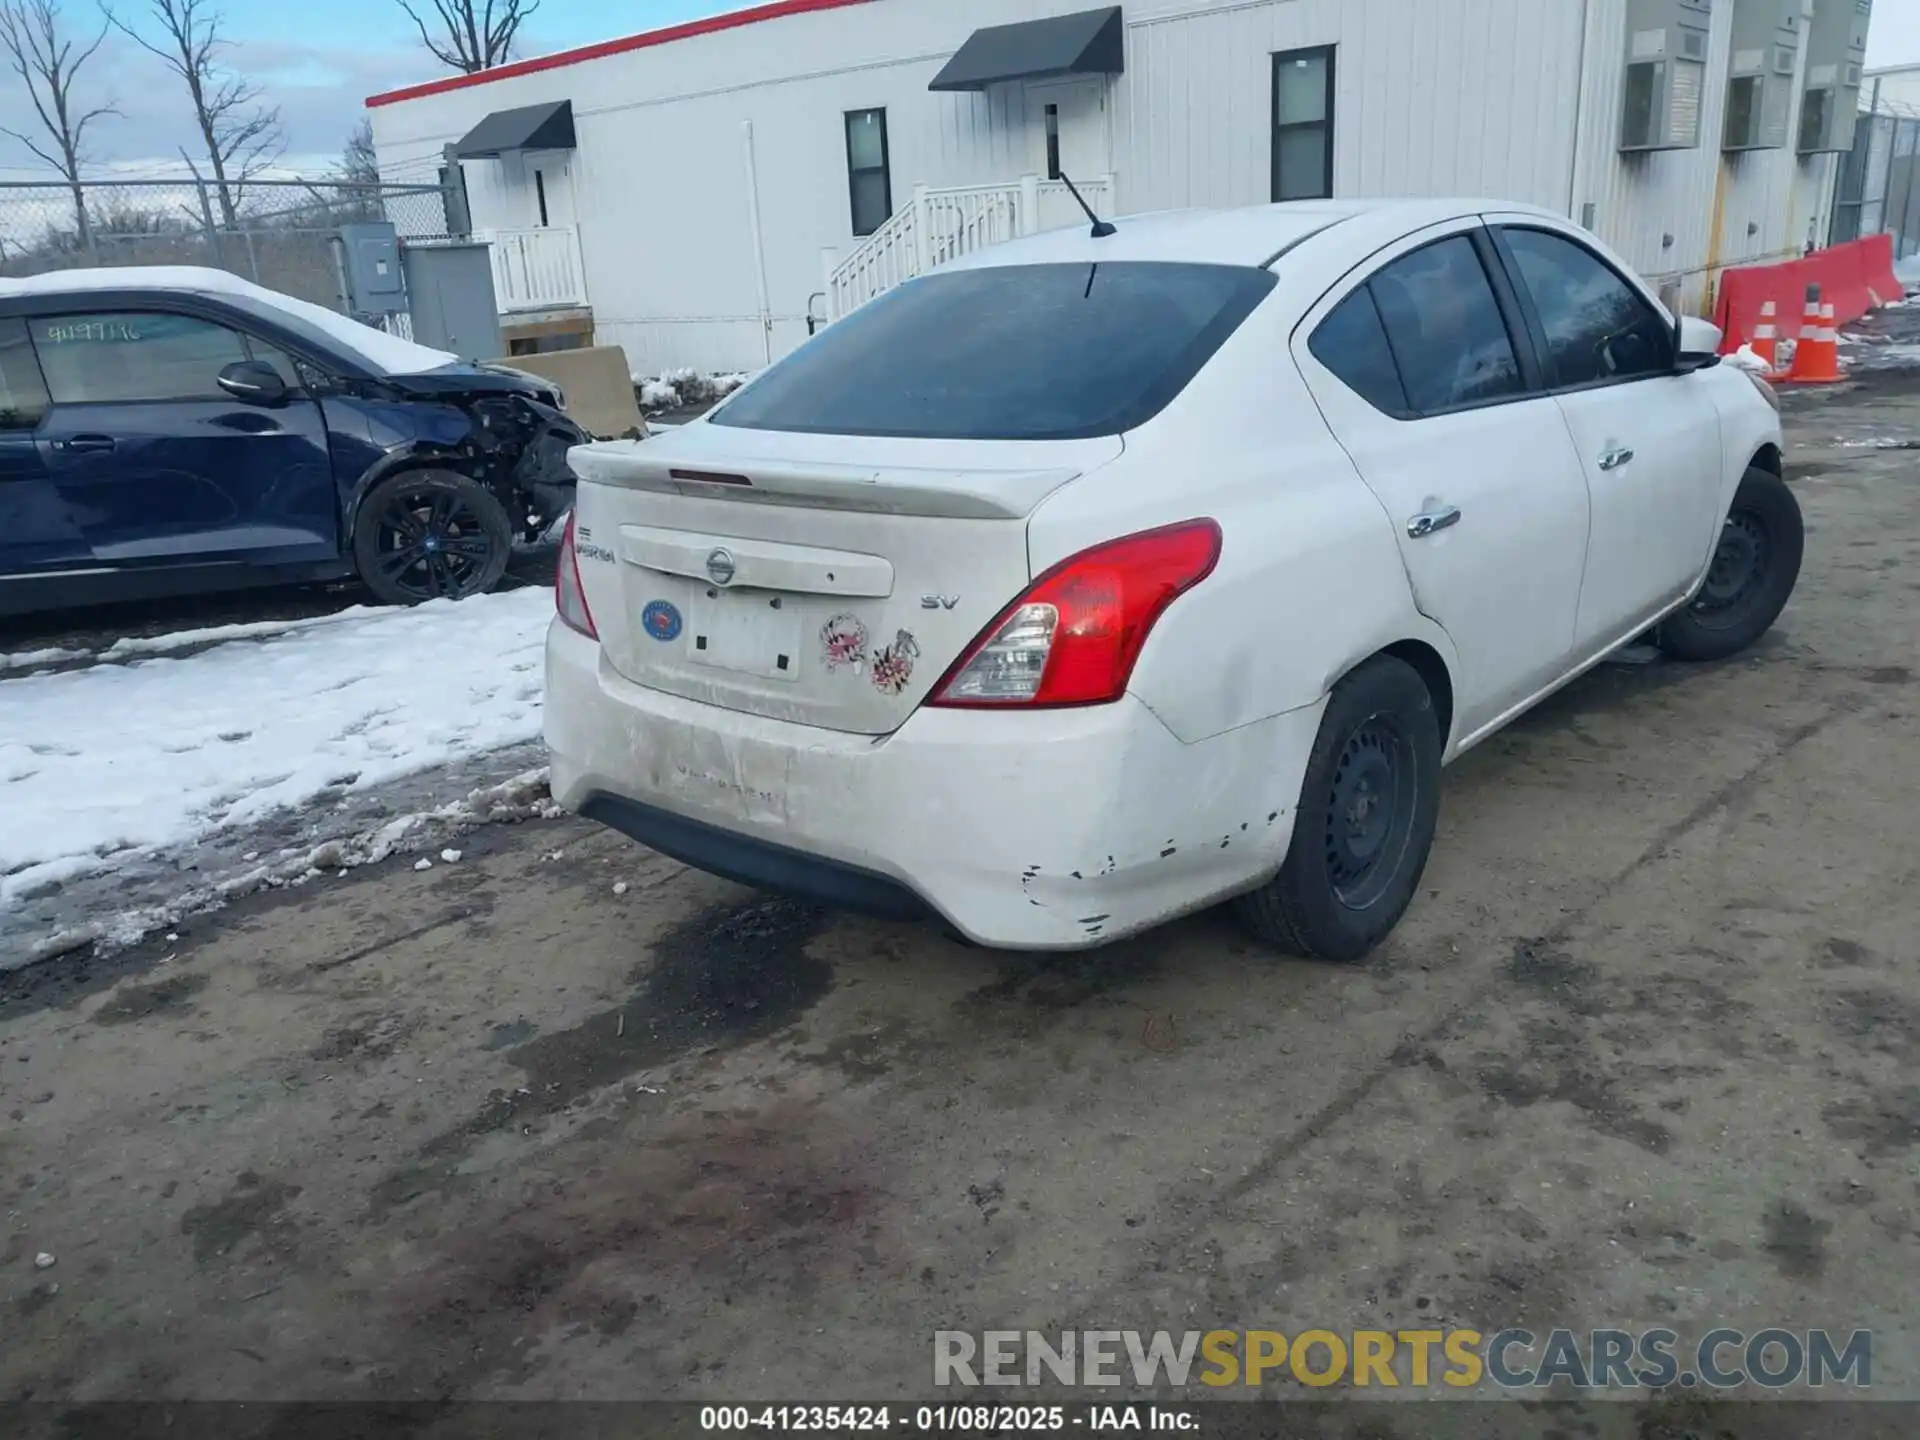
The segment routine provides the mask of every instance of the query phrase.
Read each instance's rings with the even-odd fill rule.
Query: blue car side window
[[[225,366],[248,359],[245,340],[232,329],[192,317],[154,312],[113,312],[34,317],[30,322],[32,337],[52,400],[57,404],[106,403],[225,398],[216,381]]]
[[[0,319],[0,430],[33,429],[43,419],[49,406],[47,390],[28,337],[26,321],[18,319]]]

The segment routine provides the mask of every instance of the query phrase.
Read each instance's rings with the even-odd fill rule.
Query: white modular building
[[[1103,216],[1320,197],[1479,195],[1549,206],[1592,228],[1681,305],[1706,309],[1721,268],[1794,255],[1825,239],[1840,158],[1851,146],[1871,0],[1137,0],[1089,9],[1085,0],[778,0],[751,9],[377,95],[368,102],[383,178],[461,181],[473,235],[489,242],[503,330],[517,352],[593,341],[623,345],[635,371],[754,369],[794,348],[818,325],[945,258],[1016,234],[1082,221],[1068,182]]]

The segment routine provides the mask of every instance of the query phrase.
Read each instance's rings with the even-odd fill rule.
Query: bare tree
[[[309,191],[332,223],[356,223],[384,219],[379,188],[381,179],[370,119],[362,117],[351,133],[329,175],[335,183],[329,194],[311,186]]]
[[[25,86],[45,135],[41,138],[0,127],[43,162],[58,171],[70,187],[81,249],[90,247],[91,233],[80,173],[86,157],[86,127],[101,116],[118,113],[110,103],[82,109],[73,94],[77,74],[99,48],[111,23],[110,13],[90,43],[82,44],[64,32],[61,0],[0,0],[0,54]]]
[[[335,176],[341,183],[355,185],[377,185],[381,180],[370,118],[363,116],[350,134],[335,168]]]
[[[431,29],[413,0],[396,0],[418,29],[423,44],[436,59],[455,71],[472,74],[506,63],[522,24],[538,10],[540,0],[429,0],[434,15]]]
[[[225,68],[221,57],[229,45],[221,32],[224,16],[206,0],[146,0],[158,33],[153,40],[116,18],[113,23],[162,62],[186,84],[212,172],[222,224],[229,229],[237,227],[240,203],[247,183],[274,162],[285,147],[278,107],[263,103],[261,89]]]

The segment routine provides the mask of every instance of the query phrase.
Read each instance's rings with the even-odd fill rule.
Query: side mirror
[[[264,362],[250,360],[233,363],[224,368],[217,377],[217,383],[223,391],[244,402],[269,407],[283,405],[288,397],[288,387],[275,369]]]
[[[1720,328],[1705,320],[1691,316],[1681,316],[1677,328],[1677,356],[1676,369],[1681,373],[1691,373],[1720,363],[1719,351],[1724,337]]]

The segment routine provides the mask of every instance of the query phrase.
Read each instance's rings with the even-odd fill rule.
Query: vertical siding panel
[[[1336,195],[1483,193],[1573,210],[1592,201],[1599,232],[1649,275],[1686,272],[1689,300],[1704,296],[1707,267],[1797,248],[1830,203],[1832,159],[1801,160],[1790,148],[1722,161],[1719,149],[1734,0],[1715,4],[1700,148],[1628,159],[1617,154],[1626,0],[1590,0],[1584,66],[1580,63],[1582,0],[1130,0],[1126,7],[1127,71],[1110,90],[1113,155],[1124,210],[1263,202],[1269,196],[1271,53],[1306,45],[1338,44],[1334,166]],[[850,249],[842,110],[887,105],[896,204],[905,204],[915,186],[1010,182],[1033,167],[1029,118],[1016,85],[981,94],[929,95],[925,86],[944,58],[976,27],[1087,8],[1088,0],[878,0],[849,10],[789,19],[377,108],[372,114],[384,171],[431,180],[439,147],[494,110],[570,97],[581,137],[575,172],[590,296],[609,337],[631,345],[636,368],[654,364],[756,365],[759,340],[739,141],[741,120],[754,121],[764,235],[780,350],[800,339],[805,296],[819,288],[819,247]],[[529,199],[502,166],[469,166],[477,222],[521,223]],[[1715,187],[1724,178],[1719,251],[1712,254]],[[633,185],[633,156],[645,154],[649,185]],[[660,224],[663,204],[681,218]]]
[[[1366,172],[1366,157],[1377,154],[1385,130],[1381,113],[1387,97],[1387,57],[1383,51],[1379,18],[1382,0],[1366,0],[1348,7],[1342,16],[1341,43],[1347,78],[1341,81],[1344,103],[1340,118],[1350,122],[1336,128],[1340,153],[1336,173],[1336,194],[1346,196],[1369,193],[1369,177]]]

